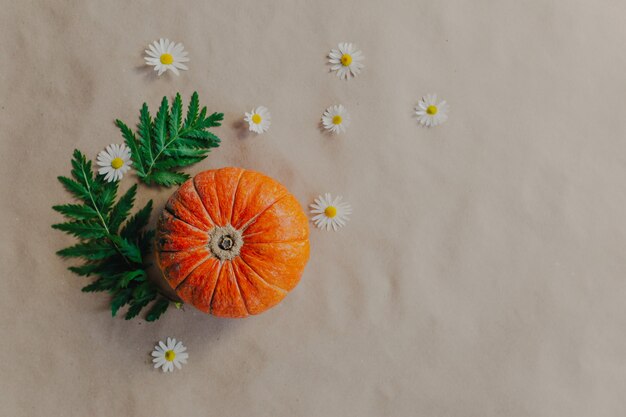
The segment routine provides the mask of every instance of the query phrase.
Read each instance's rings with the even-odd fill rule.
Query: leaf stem
[[[153,167],[162,153],[174,142],[184,135],[183,134],[183,133],[187,133],[188,130],[194,130],[192,129],[185,128],[178,131],[175,136],[168,141],[152,160],[146,171],[145,177],[149,177],[151,173]]]
[[[98,215],[102,224],[106,231],[109,240],[116,250],[122,257],[127,264],[131,266],[131,261],[125,256],[114,240],[109,237],[112,235],[108,226],[101,212],[94,199],[92,189],[90,185],[89,181],[85,181],[88,193],[94,209]],[[81,170],[83,174],[84,178],[87,178],[87,174],[84,169],[84,165],[81,163]]]

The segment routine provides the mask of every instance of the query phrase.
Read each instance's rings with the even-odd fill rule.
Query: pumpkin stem
[[[234,228],[231,224],[223,227],[215,227],[209,231],[209,248],[213,256],[221,261],[226,260],[231,260],[238,256],[243,243],[242,233]]]

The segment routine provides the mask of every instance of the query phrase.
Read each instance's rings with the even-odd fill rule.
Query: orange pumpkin
[[[260,173],[239,168],[224,168],[202,172],[186,182],[170,197],[158,222],[156,241],[156,258],[163,275],[182,300],[207,313],[222,317],[242,317],[260,313],[277,304],[297,285],[309,256],[309,233],[308,220],[297,200],[278,182]]]

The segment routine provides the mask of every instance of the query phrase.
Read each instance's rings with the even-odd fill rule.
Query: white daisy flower
[[[100,175],[105,175],[105,180],[109,182],[115,181],[119,181],[128,170],[129,170],[132,163],[130,149],[124,144],[111,144],[98,154],[96,164],[102,168],[97,169]]]
[[[179,70],[188,70],[188,67],[182,63],[190,61],[182,43],[177,43],[173,42],[168,39],[161,39],[158,41],[154,41],[145,51],[147,55],[144,57],[147,65],[154,66],[154,70],[158,72],[158,76],[162,75],[165,71],[170,70],[179,76]]]
[[[186,352],[186,348],[181,341],[178,341],[174,338],[167,337],[167,343],[160,341],[151,354],[153,357],[154,368],[158,368],[161,367],[163,372],[171,372],[174,370],[174,366],[180,370],[181,368],[181,364],[187,364],[188,353]]]
[[[356,47],[351,43],[338,43],[338,49],[332,49],[328,56],[332,71],[337,71],[337,76],[342,79],[346,79],[346,80],[359,74],[364,66],[365,65],[361,62],[364,58],[361,51],[356,49]]]
[[[335,134],[345,132],[351,121],[350,116],[346,109],[343,105],[333,105],[325,110],[322,117],[322,123],[325,129],[330,132]]]
[[[258,134],[261,134],[268,130],[271,124],[271,115],[268,109],[264,106],[260,106],[255,109],[251,110],[250,114],[246,111],[244,120],[249,124],[249,130],[254,132]]]
[[[323,196],[318,196],[310,206],[311,208],[310,212],[313,216],[312,219],[316,227],[321,229],[330,230],[331,228],[336,231],[340,227],[345,226],[347,220],[352,211],[350,204],[341,201],[342,197],[340,196],[333,199],[329,193],[327,193]]]
[[[418,122],[422,125],[428,127],[432,127],[437,126],[443,123],[448,119],[449,107],[445,100],[438,102],[436,94],[428,94],[420,99],[417,106],[415,108],[415,112],[418,118]]]

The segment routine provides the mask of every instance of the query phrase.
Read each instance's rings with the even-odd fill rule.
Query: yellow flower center
[[[337,208],[333,206],[329,206],[325,209],[324,214],[329,218],[334,218],[337,214]]]
[[[339,115],[335,115],[332,120],[332,123],[336,125],[338,125],[342,123],[342,117]]]
[[[427,106],[426,113],[430,115],[434,115],[437,114],[438,110],[437,106],[433,105]]]
[[[352,56],[349,54],[343,54],[341,58],[341,62],[343,66],[349,66],[352,62]]]
[[[165,53],[160,56],[160,62],[165,65],[169,65],[173,63],[174,59],[172,55],[168,53]]]
[[[176,353],[172,350],[167,350],[165,353],[165,359],[170,362],[172,362],[175,358],[176,357]]]
[[[255,124],[260,124],[262,120],[262,117],[258,114],[254,114],[252,117],[252,122]]]
[[[117,157],[111,161],[111,167],[115,169],[117,169],[121,168],[124,164],[123,158]]]

